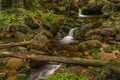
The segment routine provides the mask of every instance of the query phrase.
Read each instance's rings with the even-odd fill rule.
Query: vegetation
[[[17,25],[21,25],[26,26],[25,22],[25,18],[29,17],[29,15],[32,19],[33,17],[33,20],[37,17],[39,12],[36,11],[34,12],[27,10],[25,10],[21,8],[11,8],[13,9],[9,9],[2,11],[2,12],[0,16],[0,28],[3,28],[12,26]]]
[[[112,53],[112,49],[113,50],[111,46],[107,46],[106,48],[105,46],[103,50],[107,53]]]
[[[16,80],[26,80],[27,79],[27,75],[25,74],[17,74],[16,76]]]
[[[0,67],[4,66],[7,62],[7,60],[1,59],[0,60]]]
[[[101,60],[105,57],[106,57],[117,60],[120,56],[120,21],[120,1],[118,0],[0,0],[0,45],[4,45],[4,43],[13,43],[20,41],[30,40],[34,41],[31,44],[20,47],[21,46],[15,47],[10,47],[2,49],[0,50],[3,51],[9,51],[16,54],[25,55],[32,55],[36,57],[36,56],[41,55],[47,55],[47,57],[45,57],[41,56],[46,60],[50,61],[49,55],[55,60],[59,62],[59,60],[63,60],[65,63],[64,58],[69,57],[75,59],[79,58],[101,59],[100,62],[95,61],[97,60],[93,60],[85,59],[89,61],[88,62],[88,63],[84,62],[84,60],[84,59],[80,59],[82,60],[81,64],[83,63],[88,64],[88,66],[94,64],[95,66],[101,65],[105,65],[103,64],[106,63]],[[92,78],[91,80],[106,80],[110,77],[112,79],[110,74],[108,74],[103,77],[100,75],[100,79],[96,79],[99,75],[99,74],[103,74],[102,70],[106,72],[107,70],[116,73],[111,75],[115,76],[120,72],[119,70],[120,66],[118,65],[113,69],[110,67],[116,65],[105,66],[106,69],[102,69],[103,67],[101,68],[101,72],[99,73],[97,72],[97,68],[95,67],[87,67],[83,65],[65,64],[66,65],[62,67],[61,73],[56,73],[48,76],[46,80],[90,80],[90,78]],[[32,60],[32,59],[27,62],[23,61],[19,62],[18,60],[18,64],[13,66],[12,66],[8,64],[12,64],[8,62],[12,59],[7,58],[5,59],[0,59],[0,78],[1,80],[8,79],[12,76],[10,75],[16,76],[16,80],[25,80],[28,75],[30,71],[33,71],[47,63],[47,62]],[[78,28],[74,30],[73,35],[73,43],[67,44],[61,44],[59,40],[66,36],[68,36],[69,30],[74,27]],[[90,15],[86,18],[82,17],[78,17],[78,10],[81,9],[83,15]],[[96,55],[98,52],[100,53],[104,52],[100,49],[102,48],[103,49],[105,53],[104,54],[100,54],[100,56]],[[72,61],[68,59],[67,59],[70,64],[72,62],[77,63],[76,61],[72,60]],[[81,75],[79,76],[75,74],[72,74],[75,72],[81,74]],[[65,43],[70,38],[68,37],[69,38],[65,38]],[[104,44],[110,45],[104,48]],[[76,67],[76,66],[80,68],[79,71]],[[115,52],[115,56],[111,55]],[[82,72],[87,75],[83,75],[82,76]],[[61,57],[58,56],[63,56],[63,58],[62,59]],[[63,72],[67,70],[69,71],[67,72]],[[0,57],[5,57],[3,56],[0,55]],[[112,53],[112,54],[106,54],[108,53]],[[58,58],[53,58],[57,56]],[[95,64],[94,63],[94,62],[97,63],[99,64]],[[73,72],[73,73],[69,73],[69,72]],[[117,58],[115,58],[116,55]],[[113,51],[115,50],[116,52]],[[74,69],[75,66],[75,71]],[[87,68],[85,69],[82,68]]]
[[[5,80],[5,79],[7,76],[7,74],[5,73],[0,73],[0,80]]]
[[[72,73],[66,72],[64,73],[56,73],[48,76],[46,80],[90,80],[88,76],[84,75],[78,76]]]
[[[26,65],[24,61],[19,62],[16,66],[16,70],[18,71],[22,69],[23,67],[24,69]]]

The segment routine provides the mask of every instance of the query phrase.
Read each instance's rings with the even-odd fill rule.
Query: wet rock
[[[81,32],[85,33],[89,30],[100,27],[101,25],[101,23],[93,22],[95,23],[90,23],[85,25],[81,27]]]
[[[99,48],[103,45],[102,44],[100,41],[96,40],[87,40],[89,41],[85,41],[79,44],[78,46],[78,50],[81,51],[85,51],[90,49]]]
[[[40,61],[30,60],[28,64],[29,64],[30,68],[39,68],[46,64],[46,62],[44,61]]]
[[[83,13],[83,14],[88,15],[98,15],[102,14],[102,11],[101,10],[103,6],[102,4],[100,5],[95,5],[93,4],[92,6],[86,7],[82,9]]]

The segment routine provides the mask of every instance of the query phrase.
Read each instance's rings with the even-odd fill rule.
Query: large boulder
[[[105,41],[113,39],[115,37],[117,33],[115,29],[116,28],[110,27],[112,28],[99,28],[91,30],[89,30],[89,31],[85,33],[85,38],[91,39],[95,39],[92,37],[95,36],[99,37],[98,40],[105,40]]]
[[[90,49],[99,48],[103,45],[102,44],[100,41],[96,40],[87,40],[89,41],[85,41],[79,44],[78,46],[78,50],[81,51],[85,51]]]

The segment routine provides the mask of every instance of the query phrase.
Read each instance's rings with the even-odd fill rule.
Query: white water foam
[[[70,28],[69,34],[59,41],[60,43],[66,45],[74,42],[73,31],[77,28],[72,28],[71,30]]]
[[[87,17],[89,17],[89,15],[84,15],[82,14],[82,10],[80,9],[79,8],[78,17],[84,17],[82,18]]]
[[[51,64],[49,63],[43,67],[42,70],[41,70],[34,74],[29,77],[30,78],[26,80],[45,80],[45,78],[49,75],[54,73],[61,65],[62,64]]]

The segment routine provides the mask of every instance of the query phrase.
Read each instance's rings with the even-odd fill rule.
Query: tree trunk
[[[97,60],[90,59],[78,58],[69,58],[65,57],[53,56],[37,55],[25,55],[27,56],[23,55],[25,56],[14,54],[11,52],[0,51],[0,57],[4,58],[5,57],[12,57],[16,58],[29,59],[31,60],[42,61],[55,62],[66,63],[79,64],[85,66],[103,66],[107,64],[108,62],[109,61]]]
[[[2,0],[0,2],[0,14],[2,10]]]
[[[0,49],[5,48],[7,48],[17,46],[22,46],[31,44],[33,41],[32,40],[30,41],[18,42],[14,43],[2,44],[0,44]]]

